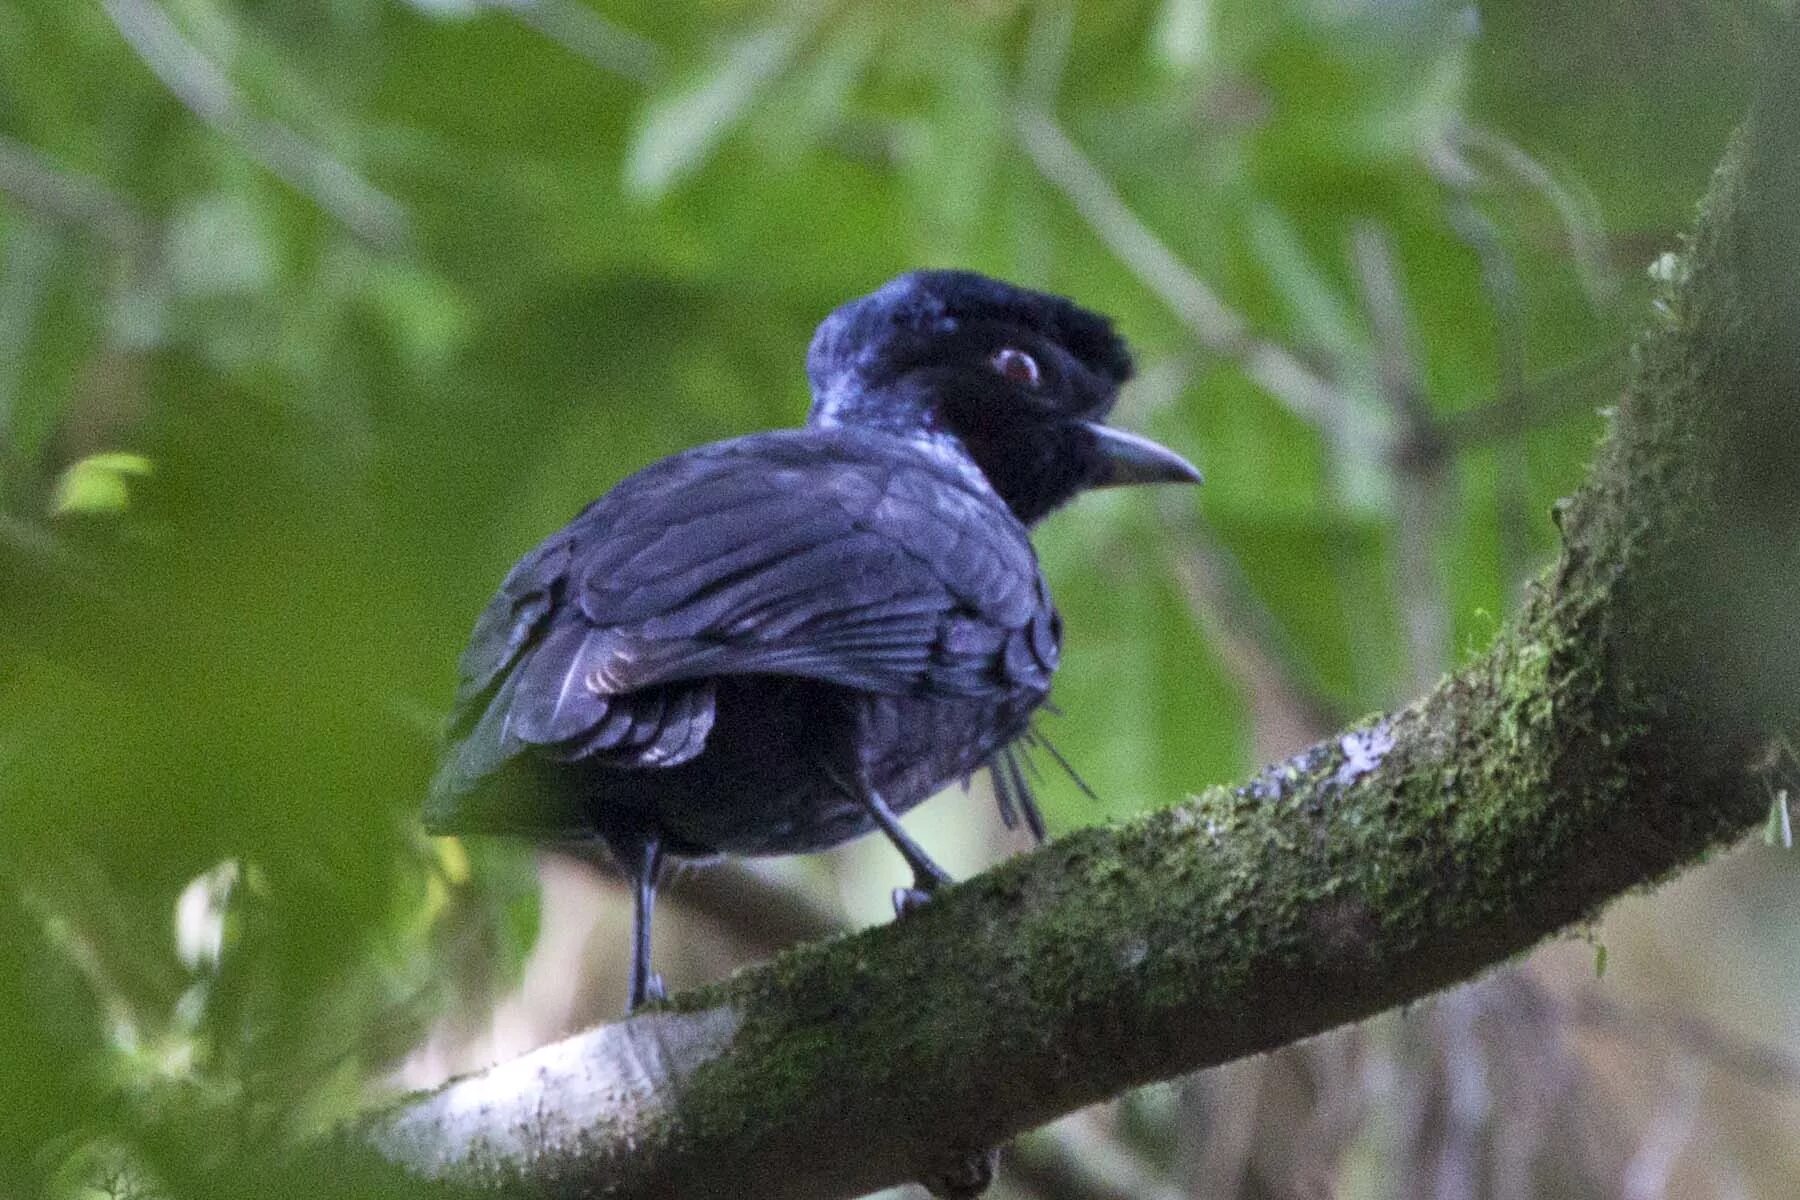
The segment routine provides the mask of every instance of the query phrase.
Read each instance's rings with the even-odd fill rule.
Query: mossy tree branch
[[[1558,508],[1564,553],[1489,652],[1412,706],[1334,737],[1234,789],[1219,788],[1120,826],[1080,831],[947,891],[925,910],[886,927],[802,949],[622,1024],[583,1034],[373,1116],[357,1134],[410,1172],[532,1195],[842,1197],[944,1170],[959,1157],[1133,1086],[1282,1045],[1416,998],[1473,975],[1743,834],[1765,815],[1800,672],[1800,53],[1788,52],[1718,175],[1691,245],[1641,344],[1633,382],[1584,488]]]

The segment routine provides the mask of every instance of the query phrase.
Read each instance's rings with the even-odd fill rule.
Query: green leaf
[[[143,456],[127,452],[102,452],[79,460],[66,468],[58,479],[51,509],[57,515],[73,513],[114,513],[123,511],[128,505],[129,495],[127,480],[129,476],[147,476],[153,472],[152,462]]]
[[[169,276],[176,290],[184,296],[203,297],[253,295],[271,288],[277,282],[277,264],[263,215],[249,195],[224,191],[207,194],[186,204],[170,222],[167,249]]]

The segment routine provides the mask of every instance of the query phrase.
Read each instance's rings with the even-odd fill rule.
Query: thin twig
[[[1525,385],[1515,410],[1500,395],[1488,402],[1460,412],[1440,415],[1437,419],[1438,434],[1453,453],[1476,449],[1554,423],[1582,406],[1592,387],[1610,374],[1616,376],[1628,358],[1628,345],[1622,340],[1552,370]]]
[[[1497,132],[1480,126],[1458,123],[1451,133],[1453,147],[1486,155],[1522,184],[1541,195],[1556,214],[1570,243],[1573,260],[1587,293],[1597,303],[1604,303],[1619,291],[1618,279],[1608,260],[1607,239],[1591,198],[1580,197],[1521,147]]]
[[[1019,88],[1022,101],[1033,111],[1050,112],[1061,83],[1073,35],[1075,11],[1069,0],[1049,0],[1034,7],[1025,42]]]
[[[348,166],[289,127],[251,112],[242,94],[222,70],[183,35],[165,10],[151,0],[100,0],[108,17],[142,61],[196,117],[238,145],[242,150],[277,177],[312,200],[361,237],[380,246],[397,246],[407,239],[409,222],[404,206]]]
[[[1400,502],[1396,530],[1400,605],[1408,654],[1408,686],[1415,691],[1426,689],[1450,663],[1450,618],[1444,594],[1439,545],[1444,508],[1446,453],[1425,393],[1416,336],[1399,277],[1398,266],[1390,236],[1380,227],[1363,223],[1352,234],[1353,267],[1376,338],[1380,389],[1396,418],[1400,430],[1397,455],[1393,459]]]
[[[1232,552],[1193,517],[1189,501],[1170,496],[1159,510],[1178,580],[1198,624],[1249,699],[1255,753],[1261,761],[1285,757],[1342,723],[1345,717],[1292,642],[1278,618],[1260,596]],[[1137,428],[1170,404],[1185,387],[1192,373],[1192,362],[1184,354],[1149,363],[1128,390],[1125,402],[1132,406],[1127,422]]]
[[[1747,1039],[1695,1014],[1641,1006],[1628,1008],[1591,989],[1557,1007],[1564,1021],[1659,1050],[1674,1044],[1690,1055],[1761,1089],[1800,1095],[1800,1057],[1782,1047]]]
[[[1693,1140],[1699,1111],[1700,1087],[1691,1064],[1682,1063],[1676,1073],[1675,1086],[1663,1095],[1639,1145],[1626,1165],[1620,1185],[1621,1200],[1660,1200],[1670,1194],[1670,1186],[1678,1162]]]
[[[1495,417],[1504,432],[1497,445],[1496,510],[1502,573],[1508,595],[1515,594],[1530,568],[1529,466],[1525,441],[1526,343],[1520,281],[1514,264],[1493,222],[1478,207],[1471,192],[1480,176],[1461,163],[1452,144],[1427,159],[1446,194],[1445,213],[1450,226],[1478,258],[1482,286],[1494,318],[1498,388]],[[1465,169],[1446,169],[1454,160]]]
[[[796,883],[783,879],[754,862],[730,861],[679,874],[665,888],[669,901],[700,914],[729,930],[744,947],[766,953],[848,931],[852,927],[845,915],[803,891]]]
[[[30,358],[30,349],[44,314],[46,300],[52,290],[60,252],[58,234],[49,226],[30,221],[15,221],[0,248],[0,471],[16,480],[29,473],[18,467],[12,419]]]
[[[666,57],[661,45],[618,24],[587,5],[568,0],[484,0],[490,7],[507,15],[600,70],[648,87],[664,74]]]
[[[1257,761],[1284,758],[1342,724],[1346,715],[1306,665],[1277,618],[1255,590],[1234,555],[1199,524],[1165,506],[1163,528],[1171,543],[1177,579],[1197,621],[1248,699]]]
[[[126,250],[148,241],[153,227],[132,203],[97,179],[60,168],[34,147],[0,133],[0,192],[10,196],[33,214],[59,224],[72,225],[92,232]]]
[[[1465,195],[1458,195],[1448,204],[1450,225],[1475,252],[1481,264],[1481,277],[1495,321],[1497,370],[1499,386],[1496,417],[1506,432],[1496,446],[1498,465],[1495,499],[1502,572],[1510,596],[1523,581],[1530,567],[1530,529],[1527,514],[1529,479],[1524,437],[1525,347],[1517,274],[1492,224]]]
[[[1192,1196],[1230,1198],[1241,1196],[1249,1175],[1257,1138],[1259,1114],[1265,1109],[1275,1055],[1240,1060],[1193,1078],[1182,1090],[1182,1119],[1189,1136],[1179,1150],[1174,1172]]]
[[[1441,1078],[1433,1098],[1432,1141],[1425,1161],[1419,1164],[1430,1176],[1432,1194],[1446,1197],[1478,1195],[1481,1175],[1480,1162],[1494,1099],[1489,1077],[1492,1069],[1485,1049],[1476,1035],[1476,1019],[1483,1000],[1477,989],[1456,989],[1436,1000],[1431,1013]]]
[[[662,889],[668,901],[695,912],[729,929],[746,948],[767,954],[789,946],[846,932],[852,927],[842,914],[804,894],[799,888],[751,861],[730,860],[717,864],[674,872]],[[596,844],[574,843],[548,850],[547,854],[583,863],[614,881],[620,877],[609,853]]]
[[[1340,401],[1338,388],[1287,350],[1254,334],[1247,320],[1228,306],[1214,291],[1188,269],[1160,238],[1133,212],[1106,177],[1045,111],[1027,106],[1016,113],[1015,123],[1022,147],[1042,176],[1060,191],[1111,250],[1180,319],[1203,349],[1231,362],[1296,415],[1315,425],[1324,424]]]
[[[1100,1110],[1091,1109],[1066,1118],[1020,1141],[1003,1163],[1008,1173],[1055,1200],[1113,1200],[1126,1196],[1136,1200],[1184,1200],[1188,1194],[1161,1173],[1151,1169],[1145,1158],[1100,1123]]]
[[[123,596],[106,583],[107,576],[93,564],[64,547],[50,530],[0,511],[0,556],[14,555],[9,569],[0,575],[14,585],[25,578],[48,581],[63,590],[64,597],[79,596],[83,601],[106,605],[123,604]]]

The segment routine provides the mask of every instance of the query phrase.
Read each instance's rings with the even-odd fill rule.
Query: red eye
[[[1005,379],[1028,388],[1037,388],[1040,382],[1040,369],[1034,358],[1029,354],[1016,348],[1006,347],[996,352],[990,361],[992,368]]]

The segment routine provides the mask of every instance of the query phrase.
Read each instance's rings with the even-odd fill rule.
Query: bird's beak
[[[1095,438],[1097,453],[1096,466],[1086,486],[1092,488],[1154,483],[1203,483],[1202,473],[1177,453],[1149,439],[1096,422],[1083,422],[1084,429]]]

